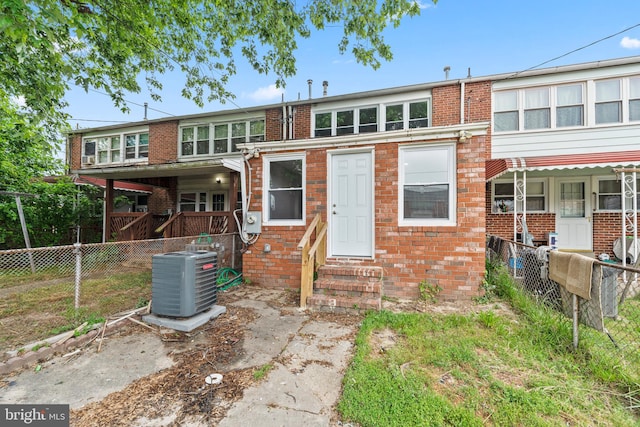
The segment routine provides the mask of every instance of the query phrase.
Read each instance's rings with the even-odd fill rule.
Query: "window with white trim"
[[[97,139],[97,163],[101,164],[112,163],[117,163],[121,162],[121,151],[120,136],[113,136],[111,137],[103,137]]]
[[[116,134],[92,137],[84,137],[82,143],[82,165],[92,165],[97,164],[102,165],[123,164],[131,162],[147,161],[149,153],[149,133],[146,131],[127,129],[130,131]]]
[[[550,128],[550,105],[549,88],[533,88],[524,91],[524,129],[539,129]]]
[[[622,185],[621,181],[617,179],[607,179],[603,178],[598,180],[598,191],[597,195],[598,211],[608,211],[610,210],[619,211],[623,208],[622,207],[621,199],[622,195],[621,185]],[[638,179],[636,183],[636,189],[640,192],[640,179]],[[637,196],[637,200],[640,201],[640,193]],[[631,208],[631,205],[626,207]]]
[[[583,88],[583,84],[574,84],[570,85],[557,86],[556,90],[556,127],[583,126],[584,122]]]
[[[148,158],[149,140],[149,133],[141,133],[139,134],[125,134],[125,159],[128,160],[144,158]]]
[[[492,213],[509,213],[514,211],[514,184],[512,180],[508,181],[497,180],[492,183]],[[547,181],[543,179],[527,179],[526,184],[526,208],[527,212],[545,212],[547,208]],[[519,202],[518,211],[523,212],[523,206]]]
[[[506,132],[525,131],[584,126],[585,122],[585,83],[573,83],[564,85],[494,91],[493,104],[493,126],[495,132]]]
[[[305,158],[303,153],[298,155],[278,156],[263,156],[264,162],[263,182],[265,190],[263,194],[263,215],[265,221],[273,224],[292,225],[304,224],[305,200]]]
[[[595,124],[616,123],[622,122],[621,80],[617,79],[613,80],[599,81],[595,82],[596,93],[595,106]]]
[[[497,92],[494,96],[494,129],[496,132],[509,131],[514,131],[519,130],[518,91],[511,91]]]
[[[180,128],[180,156],[208,156],[212,154],[221,154],[235,152],[239,151],[236,145],[251,142],[260,142],[265,141],[265,124],[264,119],[255,119],[253,120],[248,120],[192,126],[185,126]]]
[[[629,121],[640,121],[640,77],[629,78]]]
[[[314,113],[313,136],[318,137],[324,137],[377,132],[381,130],[386,131],[421,128],[430,126],[431,105],[430,98],[420,100],[391,102],[387,104],[370,105],[354,108],[338,108],[327,111],[318,111]]]
[[[179,194],[179,201],[178,208],[180,212],[203,212],[207,211],[207,192],[184,192]]]
[[[456,169],[455,144],[435,145],[400,147],[399,152],[399,224],[407,226],[414,225],[418,226],[439,225],[455,225],[456,217],[455,195],[456,191],[456,182],[455,177]]]

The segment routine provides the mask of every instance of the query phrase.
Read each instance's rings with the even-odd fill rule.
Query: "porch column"
[[[114,179],[106,179],[104,199],[104,216],[105,224],[103,228],[103,243],[111,239],[111,218],[113,210],[114,190]]]
[[[522,171],[522,178],[518,178],[518,172],[514,170],[514,191],[513,214],[513,221],[514,241],[518,241],[517,236],[519,231],[521,234],[521,242],[526,243],[526,237],[525,233],[528,233],[528,228],[526,225],[526,171]]]
[[[236,232],[237,230],[234,212],[236,208],[238,200],[237,201],[237,196],[239,184],[240,173],[231,171],[230,174],[231,182],[230,180],[229,208],[230,206],[231,215],[229,219],[229,225],[228,229],[230,233]]]

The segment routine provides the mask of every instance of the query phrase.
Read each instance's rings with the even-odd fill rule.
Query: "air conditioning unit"
[[[81,161],[82,164],[89,165],[93,165],[95,162],[95,156],[82,156]]]
[[[217,253],[206,251],[181,251],[153,255],[152,260],[152,314],[169,317],[190,317],[211,308],[217,302]]]

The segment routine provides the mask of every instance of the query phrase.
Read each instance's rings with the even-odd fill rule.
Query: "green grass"
[[[494,271],[487,275],[492,282],[495,298],[508,301],[516,314],[492,309],[469,314],[433,315],[422,313],[393,313],[385,311],[367,314],[357,337],[354,358],[343,380],[343,392],[338,408],[345,422],[354,422],[362,426],[513,426],[599,425],[610,426],[630,426],[639,424],[640,366],[611,356],[611,346],[603,335],[587,328],[580,328],[581,345],[577,352],[572,350],[572,323],[555,312],[536,306],[514,288],[507,274]],[[381,343],[379,337],[386,334],[395,337],[387,343]]]
[[[274,366],[271,364],[266,364],[255,370],[253,374],[253,378],[256,380],[260,380],[264,378],[271,370]]]
[[[138,273],[112,273],[106,277],[91,279],[83,279],[80,291],[80,309],[75,309],[74,281],[64,281],[51,285],[40,287],[36,286],[23,292],[10,295],[0,300],[0,321],[3,326],[0,330],[0,350],[15,349],[21,345],[74,329],[86,322],[88,328],[93,324],[103,322],[105,318],[116,313],[136,308],[151,298],[151,273],[147,271]]]

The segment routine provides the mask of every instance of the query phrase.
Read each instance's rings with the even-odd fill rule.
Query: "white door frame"
[[[556,208],[555,223],[555,230],[559,233],[559,249],[593,250],[593,212],[591,190],[591,177],[560,177],[556,178],[555,193],[555,204]],[[570,218],[563,220],[561,216],[561,187],[563,183],[584,183],[584,218]],[[583,221],[584,229],[586,232],[584,244],[580,245],[575,238],[575,236],[563,236],[561,229],[562,224],[578,223],[579,221]]]
[[[327,152],[327,208],[328,230],[327,237],[328,241],[327,250],[329,257],[352,258],[374,258],[375,250],[374,251],[375,243],[375,197],[375,152],[373,147],[361,147],[353,149],[338,149]],[[357,153],[370,154],[370,168],[369,185],[370,209],[370,215],[371,221],[369,229],[370,237],[370,246],[367,254],[336,254],[335,247],[335,242],[333,238],[332,230],[335,231],[336,224],[334,220],[334,197],[333,190],[334,178],[333,161],[337,156],[351,154],[359,154]]]

